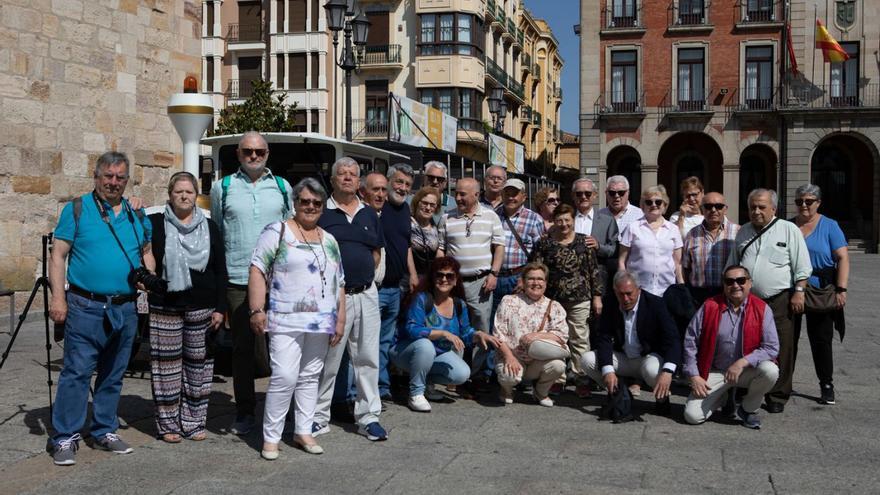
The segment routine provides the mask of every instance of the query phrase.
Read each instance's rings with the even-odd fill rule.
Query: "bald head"
[[[472,213],[477,209],[480,187],[479,183],[476,179],[470,178],[462,178],[457,181],[456,185],[455,200],[459,211],[463,213]]]

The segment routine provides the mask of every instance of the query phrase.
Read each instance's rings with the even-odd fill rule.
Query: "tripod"
[[[40,289],[42,287],[43,305],[43,313],[45,328],[45,339],[47,382],[49,394],[49,412],[51,418],[53,407],[52,389],[53,383],[51,371],[51,347],[48,298],[49,282],[47,274],[47,259],[49,251],[53,238],[53,234],[42,235],[42,274],[36,281],[10,340],[0,360],[0,368],[1,370],[6,361],[17,336],[27,317],[30,308]]]

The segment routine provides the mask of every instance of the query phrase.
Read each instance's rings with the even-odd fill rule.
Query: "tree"
[[[271,81],[252,80],[253,91],[250,97],[241,104],[231,105],[220,111],[220,115],[216,130],[209,134],[214,135],[237,134],[249,131],[268,132],[290,132],[295,130],[294,111],[296,104],[288,105],[284,103],[287,95],[282,92],[273,93]],[[241,81],[246,84],[249,82]]]

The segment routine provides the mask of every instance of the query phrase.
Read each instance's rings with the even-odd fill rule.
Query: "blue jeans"
[[[450,351],[437,355],[433,344],[428,338],[421,338],[403,347],[399,345],[393,347],[390,352],[390,357],[394,365],[410,373],[410,396],[424,395],[427,382],[445,385],[449,384],[458,385],[463,383],[470,377],[470,368],[456,352]]]
[[[388,368],[389,360],[389,352],[395,340],[396,332],[401,300],[401,291],[399,287],[392,288],[382,288],[378,289],[379,306],[381,322],[379,341],[379,392],[380,396],[385,396],[390,395],[390,376]]]
[[[123,374],[127,367],[138,321],[134,302],[117,305],[90,300],[75,294],[67,293],[68,310],[65,327],[63,366],[59,378],[52,419],[55,434],[52,439],[55,443],[66,439],[80,431],[85,424],[89,397],[89,389],[92,373],[98,368],[94,386],[93,405],[90,435],[95,439],[118,430],[117,408],[122,387]]]

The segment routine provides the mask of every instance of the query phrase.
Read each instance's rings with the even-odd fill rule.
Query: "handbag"
[[[265,378],[271,376],[271,362],[269,354],[269,335],[267,331],[262,337],[255,336],[254,347],[255,378]],[[269,289],[272,285],[272,279],[274,275],[274,267],[281,249],[284,238],[286,222],[281,220],[279,242],[272,263],[268,268],[266,277],[267,285],[267,302],[269,297]],[[266,307],[270,307],[267,303]]]
[[[818,313],[829,313],[837,310],[836,288],[833,284],[829,284],[821,288],[817,288],[807,284],[805,291],[805,307],[807,311]]]
[[[610,420],[613,424],[622,423],[633,421],[643,421],[640,417],[633,413],[633,398],[625,382],[621,381],[618,383],[616,391],[607,395],[607,400],[600,412],[600,419]]]
[[[526,352],[530,358],[541,361],[556,360],[564,360],[570,358],[570,353],[568,349],[554,342],[543,339],[536,339],[528,345]],[[547,309],[542,318],[541,323],[537,331],[538,334],[543,331],[547,320],[549,319],[553,301],[549,300]]]

